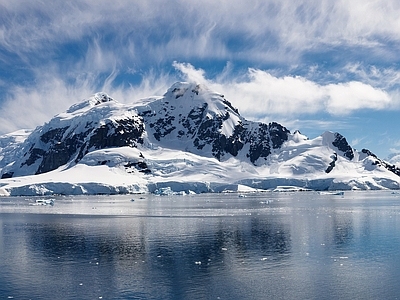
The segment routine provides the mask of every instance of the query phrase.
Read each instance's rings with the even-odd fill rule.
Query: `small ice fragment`
[[[223,251],[227,251],[228,249],[224,247],[220,249]]]
[[[260,260],[264,261],[268,259],[269,258],[264,257]]]
[[[197,265],[201,265],[201,261],[196,261],[195,264]]]
[[[83,286],[83,283],[78,284],[81,286]]]

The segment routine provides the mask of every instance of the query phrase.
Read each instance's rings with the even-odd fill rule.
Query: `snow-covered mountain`
[[[183,82],[174,84],[162,97],[144,99],[134,105],[121,104],[104,93],[97,93],[89,99],[70,107],[67,111],[56,116],[48,122],[32,131],[21,131],[0,137],[0,155],[1,193],[5,195],[126,193],[143,192],[159,192],[168,189],[175,192],[217,192],[225,190],[256,189],[267,189],[282,185],[293,185],[317,190],[340,189],[376,189],[387,188],[398,189],[400,185],[400,169],[378,158],[368,150],[357,151],[351,147],[340,133],[326,132],[312,141],[298,131],[291,133],[286,127],[274,122],[267,124],[245,120],[223,95],[209,90],[206,86]]]

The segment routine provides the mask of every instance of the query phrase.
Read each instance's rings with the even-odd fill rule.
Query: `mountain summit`
[[[32,131],[20,132],[0,137],[0,155],[1,192],[5,195],[121,193],[144,192],[156,192],[166,188],[176,192],[214,192],[245,185],[255,189],[267,189],[282,185],[294,185],[317,190],[336,189],[366,189],[399,188],[400,169],[378,158],[368,150],[355,151],[340,133],[326,132],[312,141],[298,131],[291,133],[287,128],[275,122],[267,124],[246,120],[224,96],[200,84],[181,82],[173,84],[162,97],[147,98],[134,105],[121,104],[104,93],[97,93],[90,98],[72,106],[65,112],[57,115],[48,122]]]
[[[286,128],[277,123],[264,124],[248,121],[241,116],[236,108],[222,95],[211,91],[202,85],[186,83],[175,83],[167,92],[164,97],[138,108],[138,113],[144,120],[147,130],[159,145],[172,149],[183,150],[203,156],[214,157],[220,161],[239,156],[243,160],[249,160],[254,164],[261,163],[259,159],[264,160],[271,154],[272,149],[278,149],[287,140],[290,133]]]

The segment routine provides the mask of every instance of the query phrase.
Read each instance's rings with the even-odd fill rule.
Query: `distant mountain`
[[[400,153],[392,153],[391,156],[390,154],[386,160],[391,164],[398,166],[400,166]]]
[[[338,133],[326,132],[312,141],[298,131],[291,133],[287,128],[275,122],[267,124],[246,120],[223,95],[210,90],[204,85],[180,82],[170,87],[163,97],[147,98],[133,105],[119,103],[104,93],[98,93],[89,99],[70,107],[67,111],[56,116],[48,122],[32,131],[21,131],[0,137],[0,155],[1,193],[5,195],[125,193],[142,192],[217,192],[225,190],[251,189],[267,189],[282,185],[291,185],[318,190],[339,189],[378,189],[387,188],[398,189],[400,182],[400,169],[393,165],[380,159],[368,150],[357,151],[350,146],[345,138]]]

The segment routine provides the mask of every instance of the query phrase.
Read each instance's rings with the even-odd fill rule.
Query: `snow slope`
[[[175,83],[163,97],[143,99],[140,104],[128,105],[119,103],[104,93],[98,93],[89,99],[79,103],[32,131],[21,131],[0,137],[0,195],[96,194],[135,193],[191,193],[274,189],[278,186],[296,186],[315,190],[360,189],[398,189],[400,182],[400,169],[378,158],[368,150],[357,151],[348,144],[345,138],[338,133],[326,132],[314,139],[309,139],[298,131],[293,133],[278,123],[265,124],[246,120],[221,94],[211,91],[206,86],[190,83]]]

